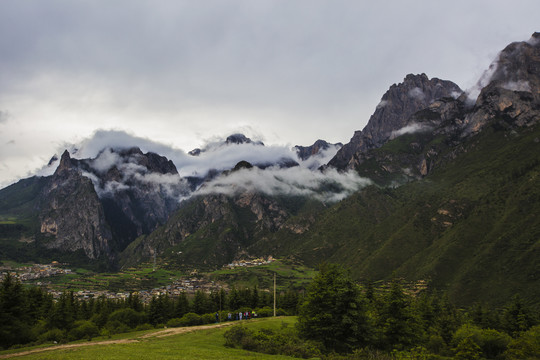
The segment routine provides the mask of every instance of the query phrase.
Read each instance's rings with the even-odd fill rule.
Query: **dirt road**
[[[4,359],[9,358],[27,355],[35,353],[55,350],[81,347],[86,346],[93,346],[117,344],[124,344],[137,342],[156,337],[163,337],[196,331],[227,326],[235,324],[235,322],[227,322],[218,324],[195,326],[187,327],[169,328],[149,333],[129,339],[108,340],[83,343],[58,345],[47,347],[23,351],[15,353],[0,355],[0,359]]]

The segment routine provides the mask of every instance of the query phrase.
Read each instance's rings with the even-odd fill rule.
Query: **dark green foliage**
[[[80,320],[74,323],[74,328],[69,332],[68,337],[69,340],[87,339],[89,341],[94,337],[99,336],[99,330],[97,326],[93,322],[86,320]]]
[[[116,310],[109,315],[108,322],[119,322],[125,325],[130,328],[134,328],[141,324],[145,323],[147,319],[145,314],[141,312],[136,311],[131,308],[121,308],[123,309]]]
[[[381,310],[379,316],[379,325],[382,330],[382,347],[390,349],[410,348],[419,342],[422,336],[422,332],[421,322],[417,313],[413,311],[410,302],[412,299],[404,294],[403,290],[397,282],[393,282],[392,286],[389,293],[384,301],[384,305]],[[427,315],[429,322],[429,310],[424,309],[424,315]]]
[[[188,326],[201,325],[202,321],[201,316],[195,313],[186,313],[180,320],[180,326]]]
[[[515,339],[511,341],[505,354],[506,358],[510,360],[533,359],[538,359],[540,356],[540,326],[536,326],[521,334]]]
[[[225,332],[225,346],[232,347],[238,347],[247,350],[275,355],[279,354],[302,358],[311,358],[320,355],[321,352],[316,343],[300,338],[294,329],[285,328],[278,331],[270,329],[251,330],[240,325],[241,326],[235,326]]]
[[[30,324],[32,320],[26,312],[25,298],[21,283],[8,273],[0,284],[0,347],[6,348],[14,344],[27,342],[31,339],[30,328]]]
[[[298,322],[299,333],[305,338],[321,342],[328,351],[347,352],[356,347],[366,344],[370,334],[370,323],[366,314],[365,303],[360,297],[359,287],[355,284],[343,268],[333,264],[323,264],[320,268],[320,272],[314,279],[307,292],[304,302],[300,308]]]
[[[456,357],[458,353],[466,348],[466,344],[470,349],[475,348],[469,343],[471,342],[477,346],[483,356],[484,357],[490,359],[495,358],[502,354],[507,348],[511,340],[510,336],[492,329],[482,329],[472,325],[465,324],[455,332],[453,342],[456,346]]]

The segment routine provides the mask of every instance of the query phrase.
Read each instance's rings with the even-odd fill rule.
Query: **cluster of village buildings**
[[[34,264],[30,266],[25,266],[14,269],[10,267],[0,267],[0,280],[4,278],[4,277],[8,272],[20,280],[23,281],[35,280],[43,278],[47,278],[53,276],[67,274],[69,274],[73,272],[69,269],[57,267],[62,265],[55,261],[50,264]]]
[[[231,263],[224,266],[224,267],[228,268],[245,267],[250,267],[263,265],[268,264],[274,261],[275,259],[271,256],[269,256],[266,260],[262,258],[253,259],[249,260],[243,260],[235,261]]]
[[[179,296],[183,293],[192,294],[199,290],[208,293],[212,291],[219,291],[220,289],[229,290],[226,286],[202,279],[193,277],[174,280],[170,285],[159,287],[149,290],[139,290],[131,292],[126,291],[120,292],[116,292],[105,290],[82,290],[74,292],[74,296],[82,300],[87,300],[91,298],[98,298],[103,296],[110,299],[127,299],[132,294],[136,294],[145,303],[149,303],[154,296],[167,295],[173,297]],[[69,269],[57,267],[62,264],[53,261],[53,263],[44,265],[40,264],[15,268],[7,267],[0,267],[0,282],[7,273],[8,273],[22,281],[38,280],[44,278],[57,275],[69,274],[73,272]],[[46,282],[39,281],[34,283],[39,286],[47,287],[47,291],[55,298],[59,298],[65,290],[49,289]]]

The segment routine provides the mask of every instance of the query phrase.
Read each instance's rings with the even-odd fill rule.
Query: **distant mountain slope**
[[[422,180],[414,181],[394,189],[371,187],[344,200],[330,209],[314,214],[315,218],[307,232],[295,233],[284,229],[275,234],[271,239],[257,243],[250,251],[277,255],[292,255],[313,266],[322,261],[338,262],[351,267],[356,278],[367,280],[387,279],[393,276],[402,276],[411,280],[426,279],[436,288],[449,289],[453,297],[462,302],[482,301],[501,304],[515,293],[523,293],[528,301],[537,303],[540,296],[538,260],[540,256],[540,134],[539,127],[499,130],[499,120],[463,144],[459,156],[434,171]],[[441,157],[452,156],[452,147],[441,149]],[[390,142],[387,147],[395,146]]]
[[[87,258],[102,259],[125,266],[148,260],[155,255],[170,267],[215,268],[242,257],[261,256],[291,256],[313,266],[324,260],[348,265],[358,280],[385,280],[397,275],[410,280],[425,280],[435,288],[448,290],[453,299],[465,304],[476,300],[500,305],[518,292],[529,302],[540,306],[540,268],[540,180],[540,33],[535,33],[529,41],[507,45],[473,92],[463,93],[455,84],[423,75],[408,75],[402,84],[391,86],[365,128],[340,149],[321,141],[310,147],[297,147],[298,159],[288,149],[269,149],[258,163],[230,156],[226,167],[214,161],[221,155],[239,149],[246,157],[265,148],[262,143],[255,144],[239,133],[189,156],[190,166],[212,153],[211,166],[182,178],[173,163],[161,156],[134,149],[103,149],[95,159],[75,160],[65,152],[53,177],[27,179],[0,191],[0,250],[15,256],[26,249],[83,253]],[[334,158],[319,170],[321,159]]]

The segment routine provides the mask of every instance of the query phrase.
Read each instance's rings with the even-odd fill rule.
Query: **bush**
[[[536,326],[523,333],[517,338],[511,341],[505,354],[505,358],[512,360],[525,359],[533,359],[537,358],[540,353],[540,326]]]
[[[182,324],[182,320],[179,318],[172,318],[174,319],[170,319],[166,324],[167,327],[180,327],[184,324]]]
[[[269,317],[273,316],[273,310],[271,307],[267,306],[259,309],[256,309],[257,316],[260,317]]]
[[[64,341],[65,337],[64,336],[64,332],[59,329],[55,328],[50,330],[49,330],[39,336],[38,341],[41,342],[60,342]]]
[[[113,322],[117,321],[125,325],[130,328],[134,328],[138,325],[146,322],[146,316],[143,312],[138,312],[130,308],[125,308],[114,311],[110,314],[107,320]]]
[[[128,332],[132,329],[131,328],[125,324],[117,320],[112,320],[114,321],[108,321],[105,325],[104,329],[108,330],[110,334],[115,334]]]
[[[495,358],[504,352],[507,348],[511,340],[510,336],[492,329],[482,329],[473,325],[466,324],[459,328],[454,335],[453,343],[458,345],[465,339],[471,339],[475,344],[479,346],[485,358]]]
[[[202,323],[201,316],[197,314],[193,313],[186,313],[180,320],[181,327],[182,326],[188,326],[201,325]]]
[[[216,321],[216,319],[215,314],[205,314],[201,316],[201,323],[204,324],[208,324],[215,323]]]
[[[242,340],[246,337],[251,336],[252,331],[248,329],[241,325],[236,325],[231,328],[224,333],[225,341],[225,346],[235,348],[242,347]]]
[[[90,341],[91,339],[99,334],[99,330],[97,326],[93,322],[85,320],[81,320],[74,323],[74,328],[69,332],[68,337],[69,340],[76,340],[85,338]]]
[[[153,328],[155,327],[148,323],[138,325],[135,329],[137,331],[141,331],[155,329]]]
[[[306,340],[301,340],[294,329],[287,329],[283,328],[279,331],[275,331],[270,329],[262,329],[255,331],[248,329],[241,325],[233,327],[225,332],[225,345],[229,347],[240,348],[246,350],[270,354],[274,355],[279,354],[297,357],[306,358],[317,356],[322,353],[316,343]]]

